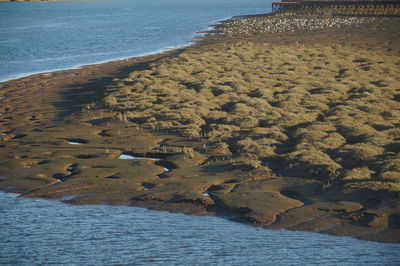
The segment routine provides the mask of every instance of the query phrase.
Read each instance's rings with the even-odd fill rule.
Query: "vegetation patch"
[[[379,183],[381,179],[397,179],[396,174],[388,165],[395,162],[391,156],[398,151],[399,141],[397,133],[400,122],[398,92],[400,83],[399,58],[373,49],[381,44],[372,41],[370,49],[360,49],[356,44],[342,43],[332,39],[321,45],[318,41],[311,45],[275,44],[280,35],[271,28],[275,20],[282,24],[281,31],[312,32],[323,32],[332,27],[340,28],[345,33],[354,27],[384,25],[388,19],[367,18],[325,17],[312,16],[299,18],[279,15],[270,17],[251,18],[229,22],[221,28],[214,31],[211,38],[218,40],[219,36],[230,37],[228,42],[215,42],[204,46],[186,49],[177,55],[159,60],[150,64],[147,69],[133,72],[126,78],[118,79],[107,89],[104,104],[116,111],[120,120],[156,130],[181,135],[200,143],[207,148],[197,151],[240,155],[247,159],[235,164],[244,169],[256,169],[267,161],[276,173],[305,178],[313,178],[329,184],[342,181],[372,179]],[[391,186],[381,184],[383,188],[391,190]],[[238,33],[242,38],[235,38]],[[257,37],[251,34],[256,31]]]

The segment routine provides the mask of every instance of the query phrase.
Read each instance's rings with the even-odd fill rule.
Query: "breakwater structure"
[[[330,0],[285,0],[272,3],[272,12],[291,12],[302,13],[325,14],[350,15],[391,15],[400,16],[400,0],[382,0],[378,1],[374,0],[338,0],[334,1]]]

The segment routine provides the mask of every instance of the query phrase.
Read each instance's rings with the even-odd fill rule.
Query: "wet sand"
[[[21,193],[25,196],[61,199],[70,196],[66,202],[77,204],[123,204],[197,215],[222,215],[268,228],[282,228],[349,236],[384,242],[400,242],[399,178],[396,174],[398,167],[398,115],[399,53],[398,18],[332,18],[316,17],[270,16],[244,18],[227,21],[193,46],[167,53],[36,75],[0,84],[1,92],[0,142],[1,148],[0,186],[3,190]],[[359,113],[342,103],[348,104],[371,115]],[[353,125],[355,119],[362,124]]]

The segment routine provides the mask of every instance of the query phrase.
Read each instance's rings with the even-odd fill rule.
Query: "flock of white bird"
[[[230,21],[223,27],[213,32],[215,34],[227,34],[231,36],[236,35],[243,34],[247,35],[257,33],[270,33],[293,32],[300,30],[317,30],[335,27],[337,28],[359,24],[366,22],[373,22],[376,18],[368,17],[314,17],[310,16],[300,17],[292,17],[285,15],[276,15],[262,18],[254,18],[234,19]]]

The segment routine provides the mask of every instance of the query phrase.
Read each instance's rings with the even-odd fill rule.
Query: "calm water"
[[[194,217],[129,207],[117,207],[97,205],[83,206],[74,206],[55,201],[17,198],[15,194],[0,193],[0,264],[13,265],[39,265],[54,264],[77,265],[111,265],[115,264],[160,265],[357,265],[399,265],[400,245],[376,243],[309,233],[265,230],[213,217]],[[209,0],[194,1],[184,0],[114,0],[105,1],[42,3],[0,3],[0,81],[34,73],[75,67],[80,65],[142,55],[184,44],[192,39],[194,32],[204,30],[213,22],[233,16],[270,12],[270,0]]]
[[[59,2],[25,3],[0,3],[0,81],[6,80],[35,73],[76,67],[85,64],[96,63],[152,53],[168,48],[185,45],[190,41],[196,32],[207,30],[208,25],[235,15],[257,14],[270,12],[271,0],[115,0],[105,1]]]
[[[141,208],[95,205],[75,206],[49,200],[17,198],[15,194],[0,193],[0,264],[13,265],[44,265],[53,264],[76,265],[228,265],[400,265],[400,245],[369,242],[343,237],[336,237],[310,233],[275,230],[266,230],[214,217],[194,217],[164,212],[150,211]]]

